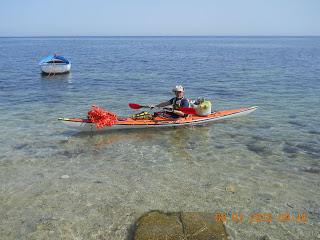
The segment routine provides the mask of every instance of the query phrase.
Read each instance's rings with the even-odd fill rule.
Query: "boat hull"
[[[81,131],[107,131],[111,130],[132,129],[138,129],[166,127],[173,127],[193,125],[199,125],[233,118],[243,116],[249,114],[257,109],[257,107],[251,107],[249,108],[244,108],[232,110],[217,111],[205,117],[193,116],[195,115],[185,118],[171,119],[158,117],[153,120],[134,120],[130,118],[121,119],[116,122],[113,126],[109,127],[105,127],[101,129],[96,128],[95,124],[86,119],[74,118],[59,118],[63,123],[72,128],[77,129]]]
[[[71,64],[65,64],[49,63],[45,63],[41,65],[40,64],[41,71],[46,74],[59,74],[66,73],[70,72],[71,68]]]

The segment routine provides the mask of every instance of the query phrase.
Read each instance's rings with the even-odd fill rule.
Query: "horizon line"
[[[37,35],[33,36],[31,35],[28,35],[24,36],[0,36],[0,38],[83,38],[87,37],[98,38],[106,38],[111,37],[109,38],[116,37],[294,37],[320,37],[320,35]]]

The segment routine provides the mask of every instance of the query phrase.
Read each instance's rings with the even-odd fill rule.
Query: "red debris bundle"
[[[109,112],[105,110],[104,109],[93,105],[88,113],[88,119],[95,124],[97,128],[102,128],[106,126],[112,126],[117,120],[117,115],[111,112]]]

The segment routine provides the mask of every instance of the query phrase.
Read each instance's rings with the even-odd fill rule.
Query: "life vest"
[[[184,97],[180,99],[176,97],[172,99],[174,100],[173,101],[172,105],[174,110],[178,110],[181,106],[181,101],[184,100],[188,101],[188,106],[189,108],[189,103],[188,99],[184,98]]]

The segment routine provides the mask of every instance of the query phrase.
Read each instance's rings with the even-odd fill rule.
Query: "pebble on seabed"
[[[234,194],[236,192],[236,188],[235,185],[231,184],[229,185],[225,188],[226,191]]]
[[[64,179],[66,179],[70,178],[69,175],[63,175],[59,178]]]

